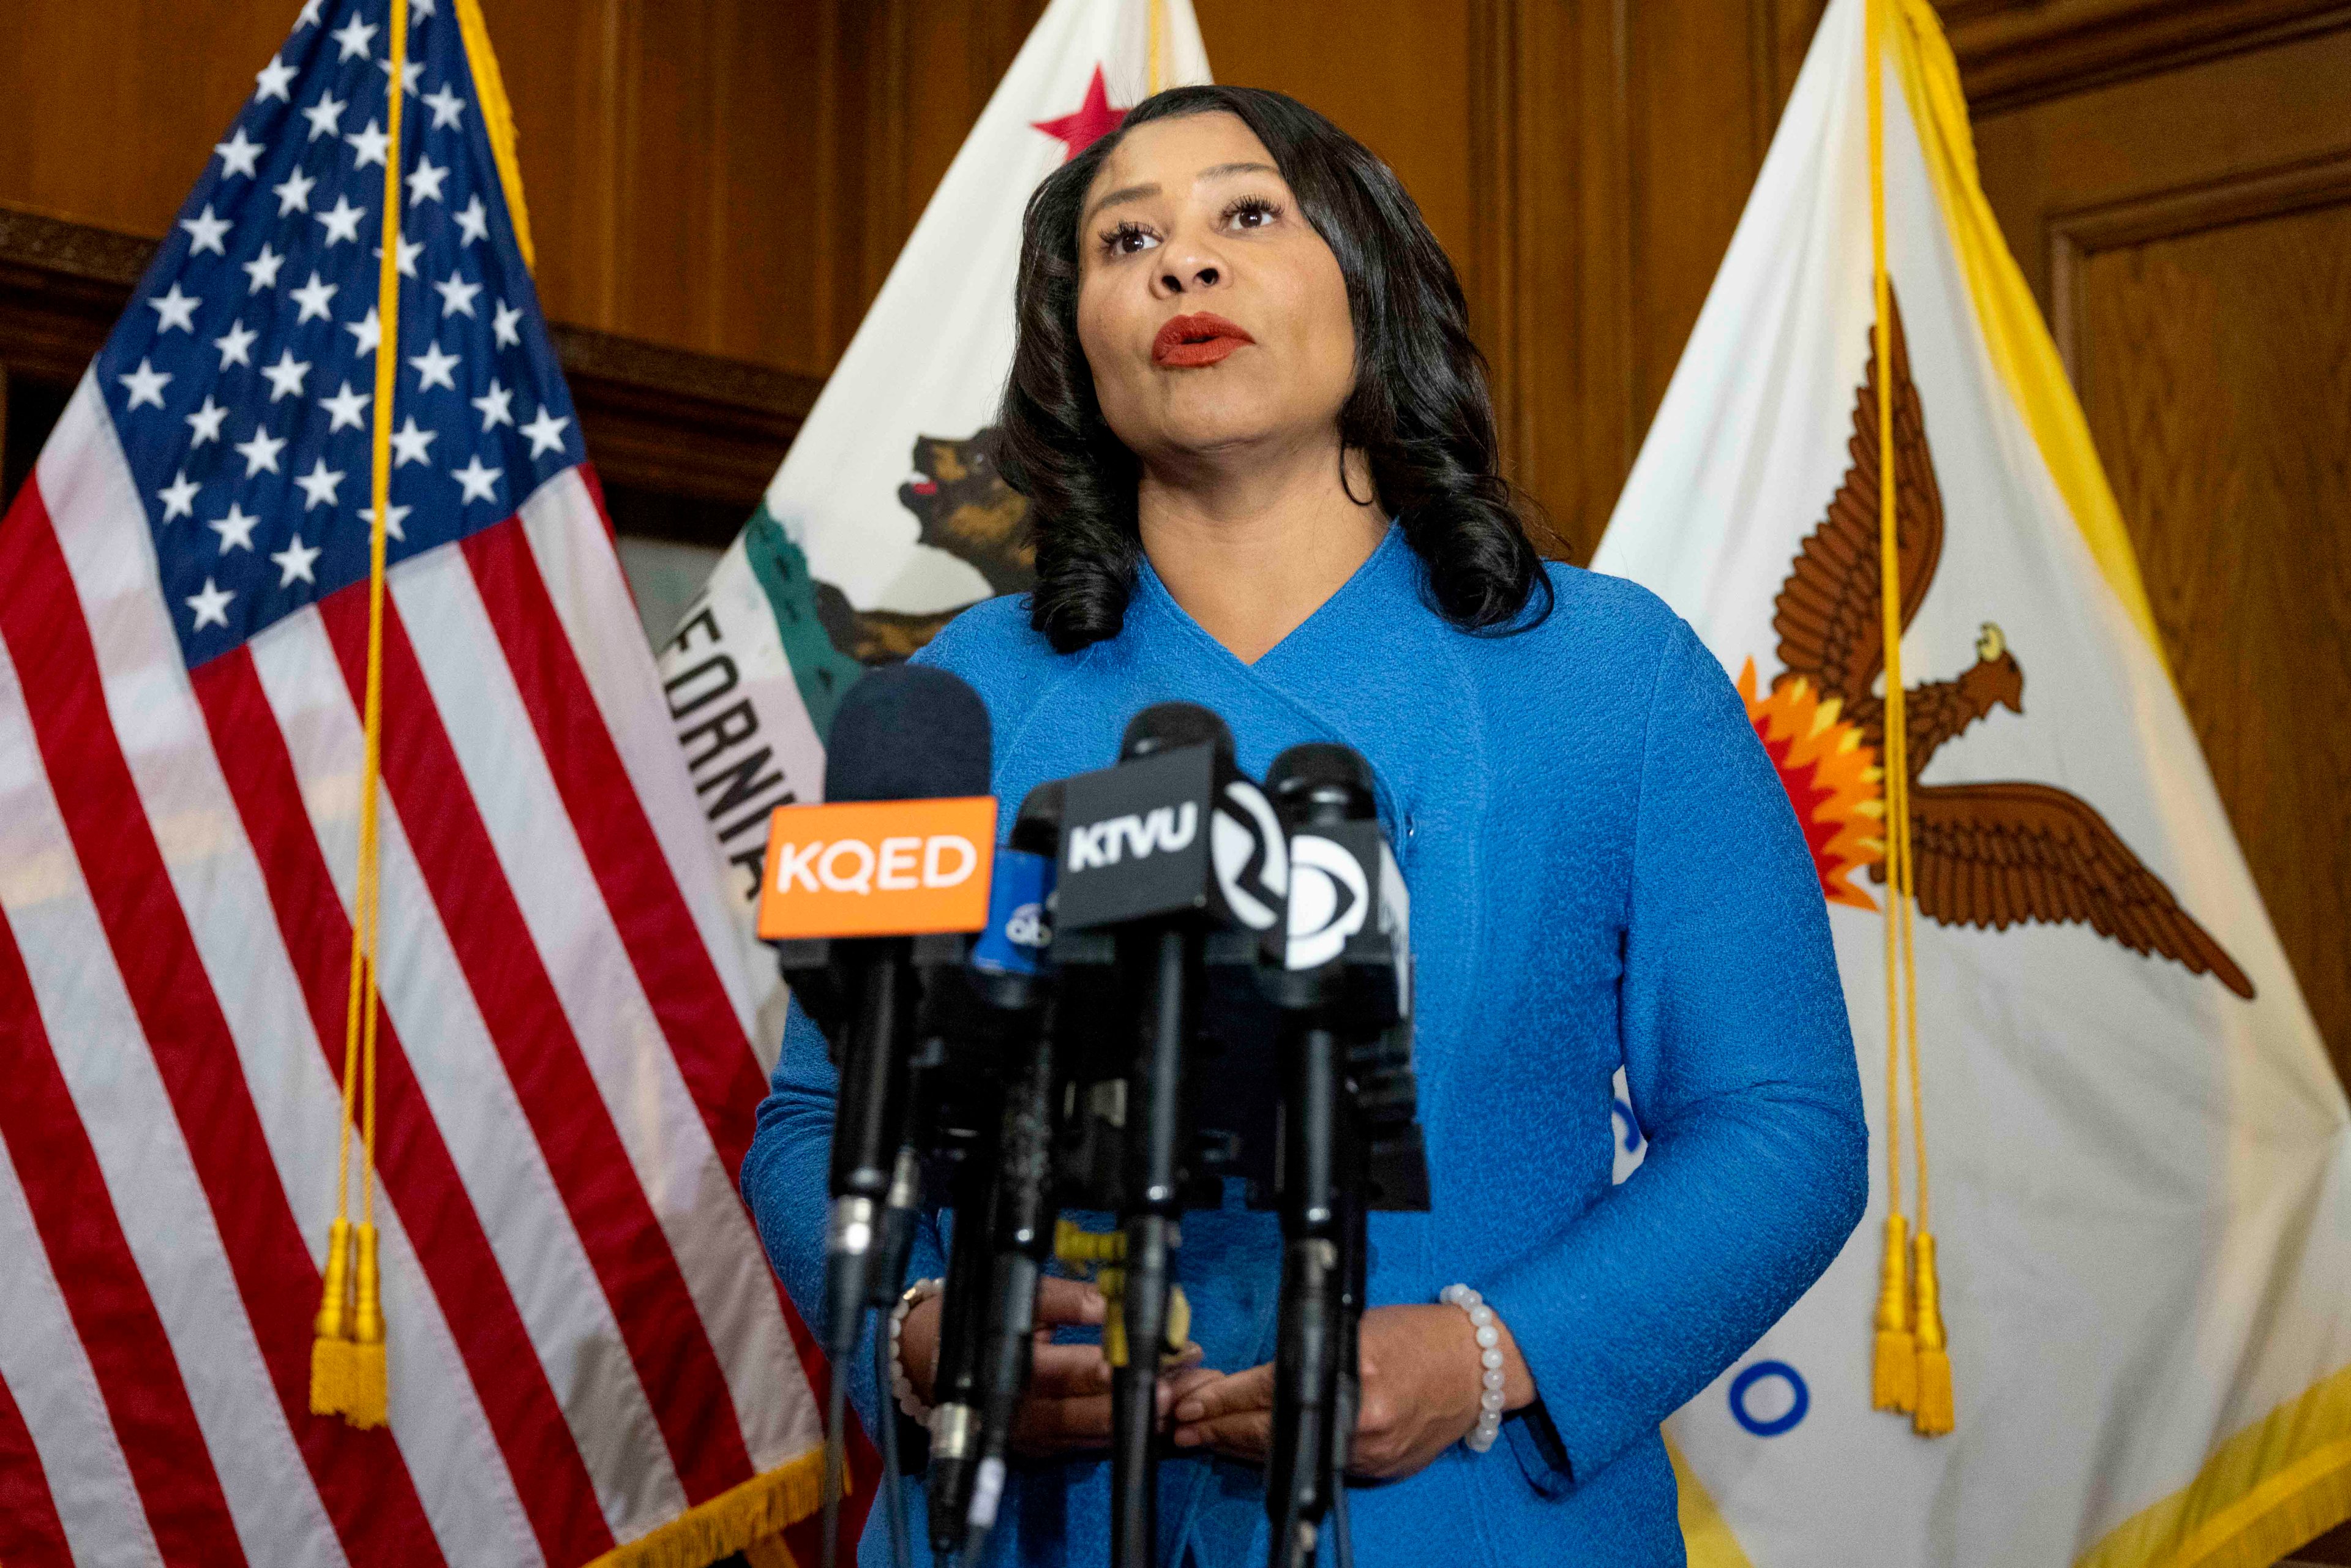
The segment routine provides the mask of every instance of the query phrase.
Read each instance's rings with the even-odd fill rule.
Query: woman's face
[[[1078,231],[1081,267],[1077,325],[1104,417],[1123,444],[1145,460],[1178,458],[1268,442],[1328,440],[1354,382],[1355,343],[1343,277],[1330,248],[1305,217],[1265,147],[1238,116],[1215,111],[1148,123],[1126,135],[1105,162],[1087,194]]]

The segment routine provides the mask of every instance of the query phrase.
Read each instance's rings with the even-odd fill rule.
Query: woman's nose
[[[1213,289],[1224,279],[1226,273],[1218,259],[1205,256],[1193,256],[1164,265],[1157,280],[1158,288],[1165,295],[1176,296]]]

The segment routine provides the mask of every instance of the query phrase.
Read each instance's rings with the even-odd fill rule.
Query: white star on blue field
[[[377,303],[387,164],[388,0],[309,1],[286,45],[256,75],[255,91],[214,152],[96,367],[154,536],[163,591],[191,666],[232,649],[286,614],[366,577],[372,516],[369,486],[378,354],[384,336]],[[502,521],[543,481],[585,457],[574,415],[506,208],[456,18],[429,0],[412,0],[395,264],[401,280],[388,549],[395,562]]]

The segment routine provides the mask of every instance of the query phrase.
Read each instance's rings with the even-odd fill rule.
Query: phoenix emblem
[[[1930,920],[2001,931],[2023,922],[2079,923],[2137,953],[2169,959],[2250,1000],[2255,989],[2241,968],[2087,800],[2055,786],[2024,781],[1923,785],[1917,778],[1938,753],[2001,706],[2023,715],[2024,670],[1998,624],[1983,625],[1974,664],[1953,678],[1906,687],[1906,729],[1917,908]],[[1824,894],[1831,901],[1876,907],[1846,877],[1865,865],[1873,881],[1885,882],[1882,770],[1885,701],[1875,690],[1884,672],[1880,571],[1878,370],[1873,332],[1871,357],[1855,403],[1849,465],[1822,522],[1804,539],[1774,605],[1782,671],[1769,694],[1759,697],[1751,660],[1740,683],[1751,718],[1774,760],[1814,852]],[[1945,536],[1942,501],[1897,306],[1890,322],[1900,622],[1906,631],[1932,588]]]

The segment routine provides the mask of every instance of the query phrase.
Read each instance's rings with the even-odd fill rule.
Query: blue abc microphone
[[[1113,1366],[1112,1561],[1116,1568],[1141,1568],[1151,1561],[1155,1534],[1155,1387],[1161,1354],[1187,1339],[1186,1312],[1171,1285],[1177,1222],[1189,1179],[1186,1158],[1196,1130],[1186,1066],[1211,946],[1252,953],[1279,950],[1286,901],[1288,846],[1265,795],[1236,768],[1229,730],[1211,711],[1175,702],[1144,709],[1127,726],[1118,766],[1066,779],[1053,955],[1062,969],[1064,1004],[1087,1027],[1072,1031],[1092,1057],[1071,1064],[1073,1081],[1084,1086],[1092,1159],[1085,1175],[1120,1217],[1118,1236],[1095,1242],[1099,1260],[1115,1263],[1117,1286],[1104,1340]]]
[[[969,1142],[954,1194],[955,1220],[934,1392],[927,1490],[930,1538],[935,1555],[953,1558],[992,1525],[1002,1488],[1010,1423],[1027,1379],[1038,1278],[1051,1242],[1050,910],[1062,795],[1057,781],[1038,786],[1025,800],[1005,846],[997,851],[987,923],[974,943],[948,1023],[946,1056],[962,1059]]]

